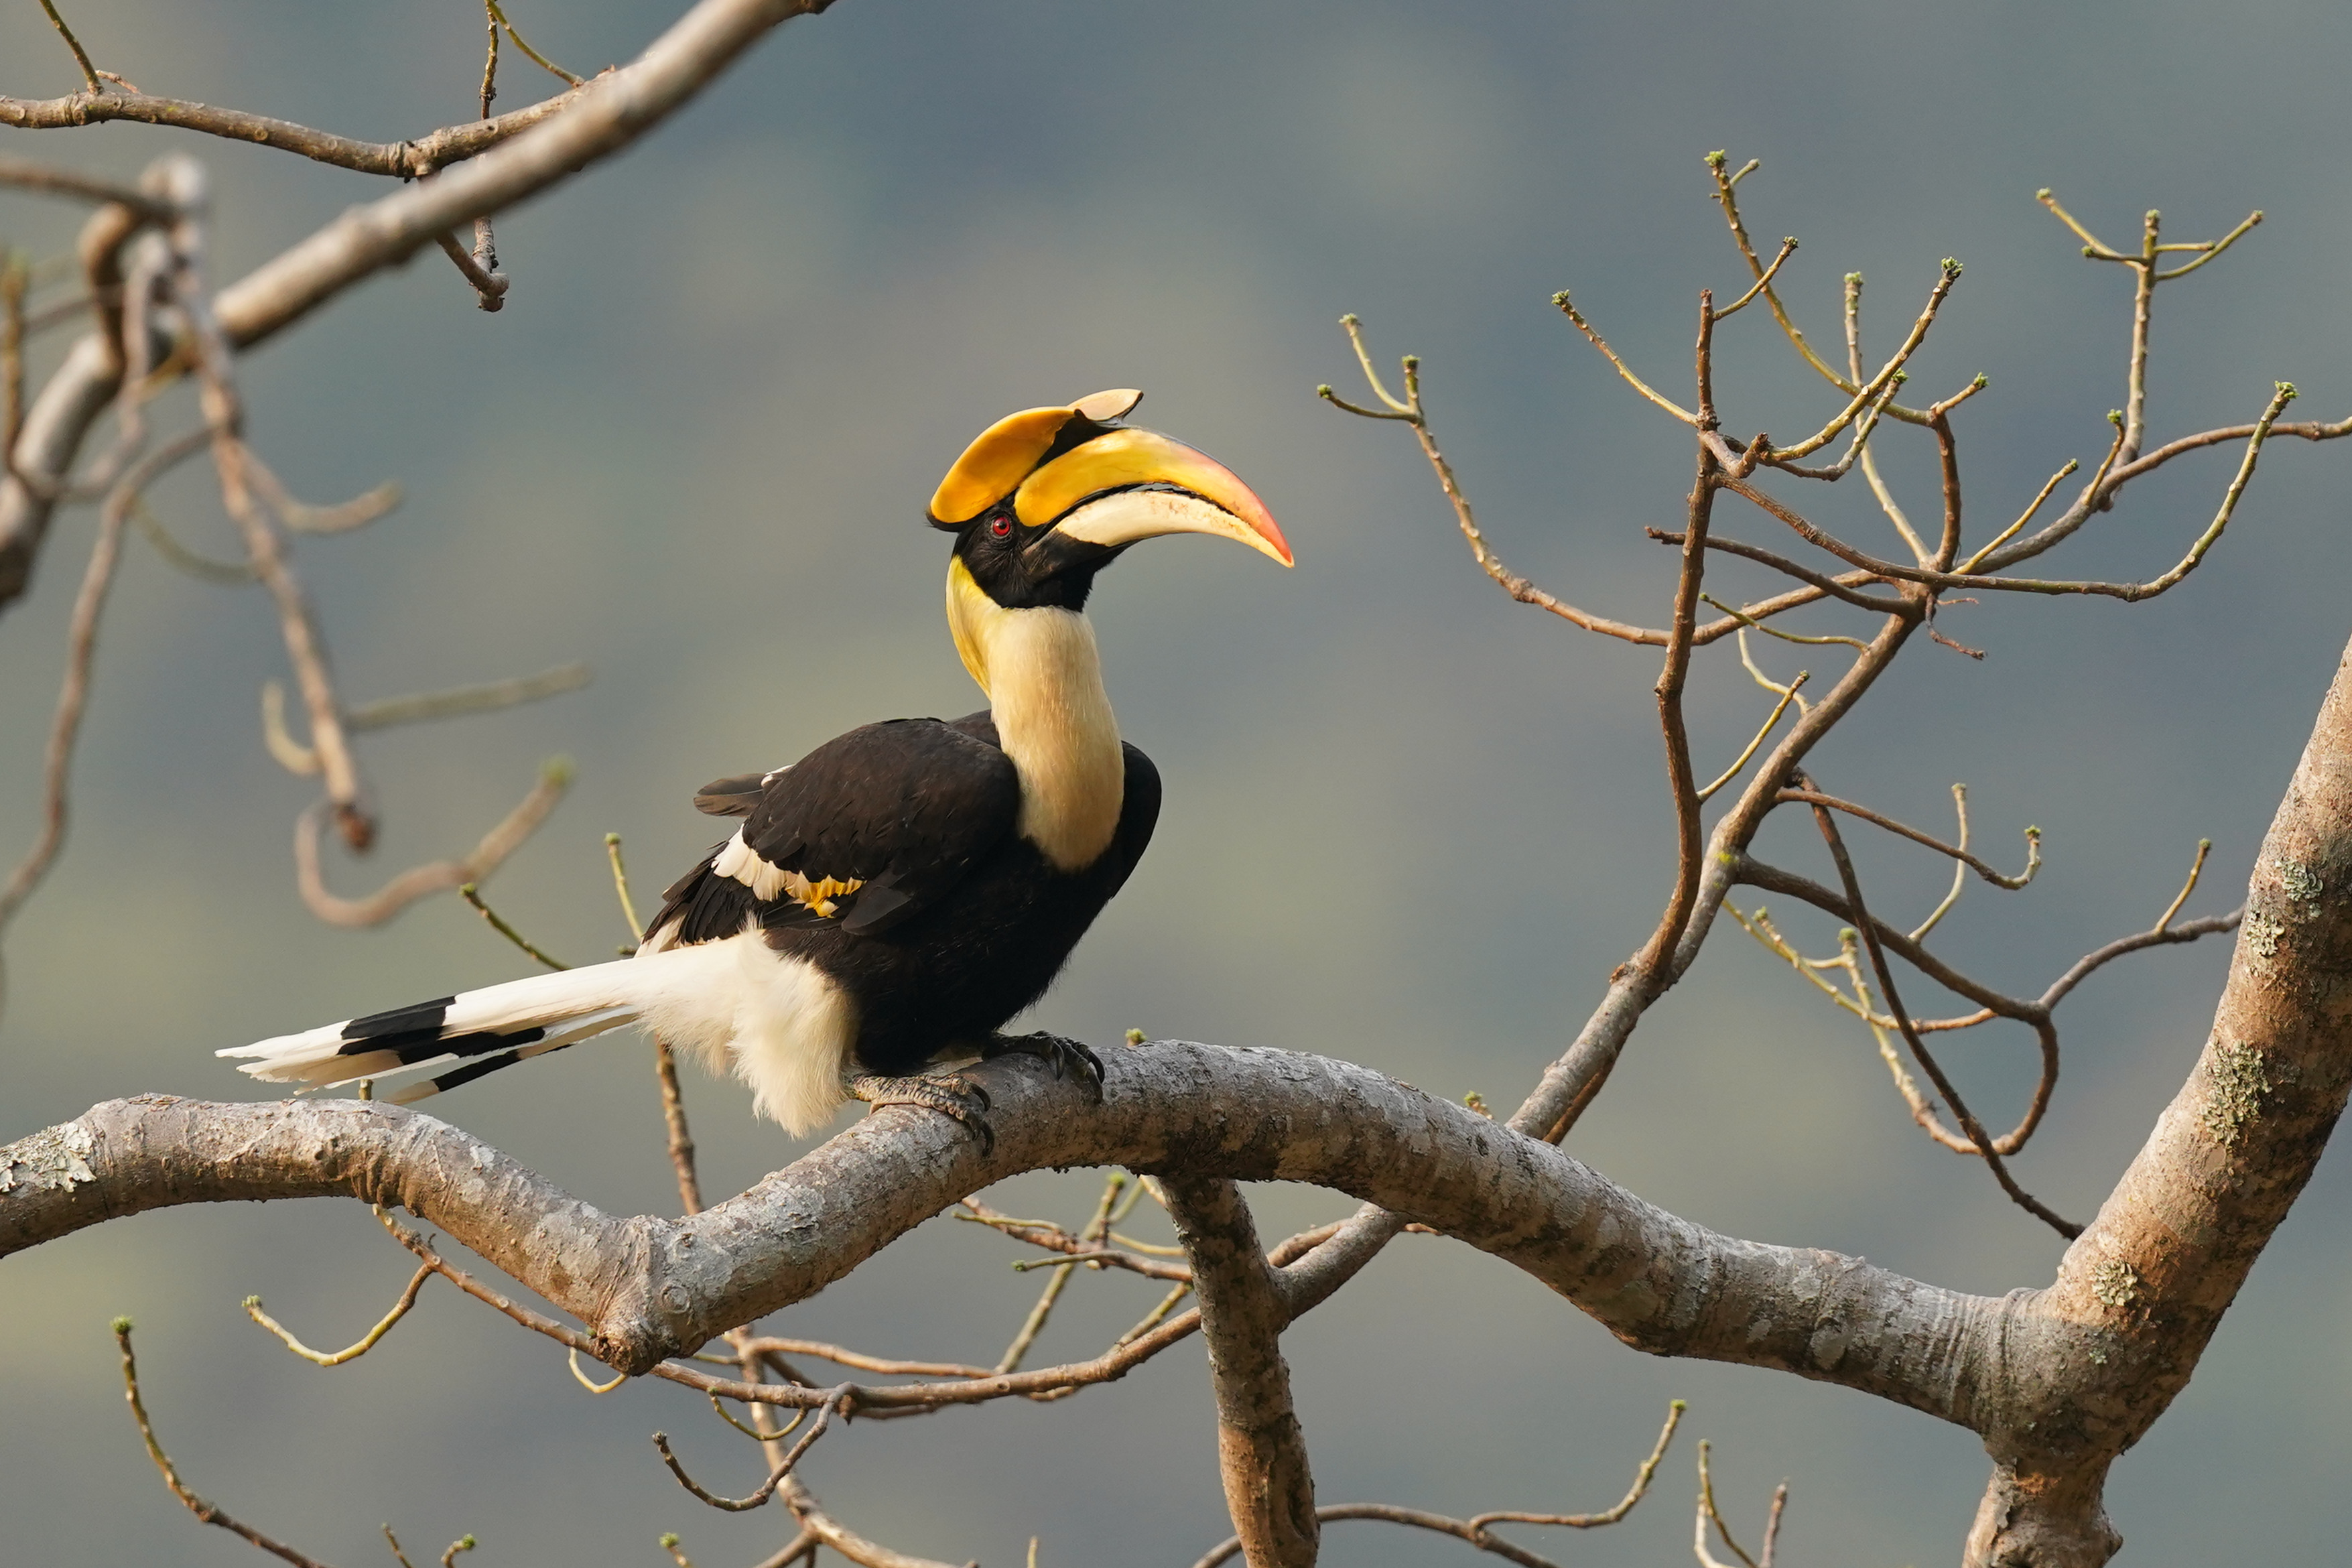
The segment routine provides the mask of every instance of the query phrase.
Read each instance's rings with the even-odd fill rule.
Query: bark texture
[[[342,1194],[401,1208],[431,1221],[585,1324],[605,1362],[634,1373],[813,1294],[961,1196],[1025,1170],[1110,1163],[1150,1173],[1304,1182],[1338,1189],[1463,1239],[1529,1272],[1641,1350],[1770,1366],[1871,1392],[1966,1425],[2002,1301],[1946,1290],[1836,1253],[1727,1238],[1650,1205],[1556,1149],[1370,1070],[1328,1058],[1166,1041],[1109,1055],[1104,1103],[1016,1058],[972,1069],[995,1100],[993,1152],[943,1118],[898,1108],[880,1112],[730,1201],[684,1220],[604,1215],[462,1130],[398,1107],[351,1100],[220,1104],[150,1096],[111,1102],[0,1151],[0,1257],[122,1215],[186,1203]]]
[[[1278,1338],[1290,1319],[1277,1279],[1264,1256],[1247,1205],[1232,1180],[1174,1174],[1161,1184],[1181,1242],[1192,1265],[1218,1414],[1218,1437],[1223,1486],[1248,1568],[1311,1568],[1317,1560],[1319,1534],[1309,1462]]]
[[[2261,850],[2226,987],[2199,1062],[2094,1220],[2065,1255],[2053,1285],[2027,1300],[2001,1355],[2011,1368],[1982,1428],[1997,1468],[1969,1542],[1970,1568],[2092,1568],[2121,1545],[2102,1505],[2103,1480],[2113,1459],[2143,1436],[2183,1387],[2262,1249],[2310,1177],[2352,1089],[2352,654],[2347,654]]]

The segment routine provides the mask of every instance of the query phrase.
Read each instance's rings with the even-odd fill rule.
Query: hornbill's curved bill
[[[387,1098],[406,1103],[631,1023],[747,1081],[758,1110],[798,1135],[823,1124],[847,1098],[928,1105],[980,1127],[986,1100],[961,1079],[916,1077],[931,1061],[1022,1050],[1100,1075],[1086,1047],[1040,1036],[1009,1040],[997,1030],[1043,994],[1084,932],[1133,869],[1155,826],[1161,788],[1151,761],[1119,738],[1084,606],[1096,573],[1139,540],[1185,531],[1233,539],[1289,565],[1291,551],[1266,508],[1233,473],[1191,447],[1120,422],[1142,395],[1124,389],[1006,416],[972,441],[935,491],[928,521],[953,535],[946,607],[957,649],[991,706],[960,720],[896,720],[848,731],[784,768],[714,782],[695,797],[697,808],[742,824],[671,888],[635,958],[515,981],[219,1052],[261,1079],[321,1086],[459,1062]]]

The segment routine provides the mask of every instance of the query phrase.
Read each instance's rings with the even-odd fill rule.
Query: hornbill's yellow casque
[[[1151,761],[1119,738],[1084,606],[1096,573],[1138,540],[1182,531],[1229,537],[1289,565],[1291,551],[1264,505],[1233,473],[1190,447],[1120,422],[1141,394],[1114,391],[1002,418],[969,445],[933,495],[928,520],[956,536],[948,574],[947,616],[962,662],[990,698],[989,709],[959,720],[899,720],[857,728],[774,772],[719,780],[695,797],[698,809],[743,825],[672,887],[635,958],[507,983],[221,1052],[257,1078],[324,1086],[457,1060],[466,1064],[389,1097],[406,1103],[626,1024],[636,1024],[748,1082],[759,1110],[798,1135],[824,1123],[847,1098],[928,1105],[985,1129],[969,1085],[917,1077],[934,1059],[1024,1050],[1100,1076],[1091,1052],[1043,1036],[1011,1040],[996,1031],[1043,994],[1091,921],[1132,870],[1154,829],[1161,787]]]

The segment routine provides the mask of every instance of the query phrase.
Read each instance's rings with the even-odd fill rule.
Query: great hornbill
[[[1084,1047],[1042,1036],[1006,1037],[1000,1027],[1041,996],[1144,851],[1160,809],[1160,780],[1149,757],[1119,738],[1084,606],[1097,572],[1139,540],[1179,531],[1221,535],[1290,564],[1291,550],[1264,504],[1230,471],[1191,447],[1121,422],[1142,395],[1123,389],[1001,418],[964,449],[930,500],[929,521],[953,535],[946,609],[958,654],[989,698],[989,709],[958,720],[899,719],[849,731],[784,768],[716,781],[695,796],[697,808],[742,824],[671,888],[634,958],[497,984],[220,1052],[261,1079],[326,1086],[457,1060],[466,1064],[387,1097],[406,1103],[631,1023],[749,1083],[758,1110],[798,1136],[825,1122],[847,1098],[929,1106],[986,1132],[984,1096],[964,1079],[919,1076],[929,1062],[1024,1051],[1100,1079],[1100,1065]]]

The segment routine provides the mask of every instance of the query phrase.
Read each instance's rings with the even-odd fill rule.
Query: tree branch
[[[1261,1251],[1250,1212],[1234,1182],[1221,1177],[1178,1174],[1165,1178],[1161,1186],[1192,1269],[1218,1413],[1218,1440],[1224,1494],[1249,1568],[1312,1568],[1318,1554],[1318,1531],[1310,1467],[1278,1339],[1290,1320],[1276,1279]]]
[[[2352,1049],[2347,1049],[2342,998],[2352,994],[2352,654],[2336,675],[2257,859],[2228,981],[2200,1059],[2090,1226],[2067,1251],[2053,1288],[2038,1296],[2011,1356],[2059,1373],[2017,1381],[1983,1426],[1997,1466],[1968,1545],[1970,1568],[2024,1560],[2054,1568],[2103,1563],[2120,1542],[2103,1510],[2103,1482],[2111,1461],[2144,1434],[2186,1384],[2221,1317],[2312,1173],[2352,1090]]]
[[[833,0],[701,0],[633,62],[541,105],[548,112],[455,168],[342,216],[219,293],[214,303],[223,339],[233,351],[251,348],[353,285],[478,217],[512,207],[626,146],[680,107],[765,33],[799,16],[822,13]],[[14,473],[33,476],[31,488],[14,476],[0,483],[0,608],[22,595],[56,498],[39,490],[65,474],[87,433],[111,397],[121,369],[108,340],[84,338],[45,385],[18,439]],[[451,128],[452,144],[517,117]],[[107,103],[138,103],[142,99],[108,94]]]
[[[815,1292],[964,1194],[1028,1169],[1094,1163],[1328,1185],[1463,1239],[1528,1271],[1643,1351],[1781,1367],[1964,1421],[1977,1334],[2001,1303],[1923,1285],[1852,1258],[1725,1238],[1654,1207],[1552,1148],[1368,1069],[1317,1057],[1170,1042],[1111,1054],[1105,1104],[1012,1058],[972,1069],[994,1098],[992,1153],[944,1119],[887,1108],[739,1196],[687,1220],[605,1216],[458,1129],[390,1105],[348,1100],[226,1105],[154,1097],[113,1101],[0,1151],[0,1256],[119,1215],[185,1203],[337,1194],[403,1208],[431,1221],[587,1326],[581,1342],[614,1367],[638,1372]]]
[[[240,142],[277,147],[311,160],[363,174],[417,181],[488,151],[572,106],[589,84],[583,84],[520,110],[489,119],[447,126],[417,138],[391,142],[370,142],[247,111],[150,94],[87,90],[51,100],[23,100],[0,96],[0,125],[26,130],[70,129],[113,121],[129,121],[194,132]]]

